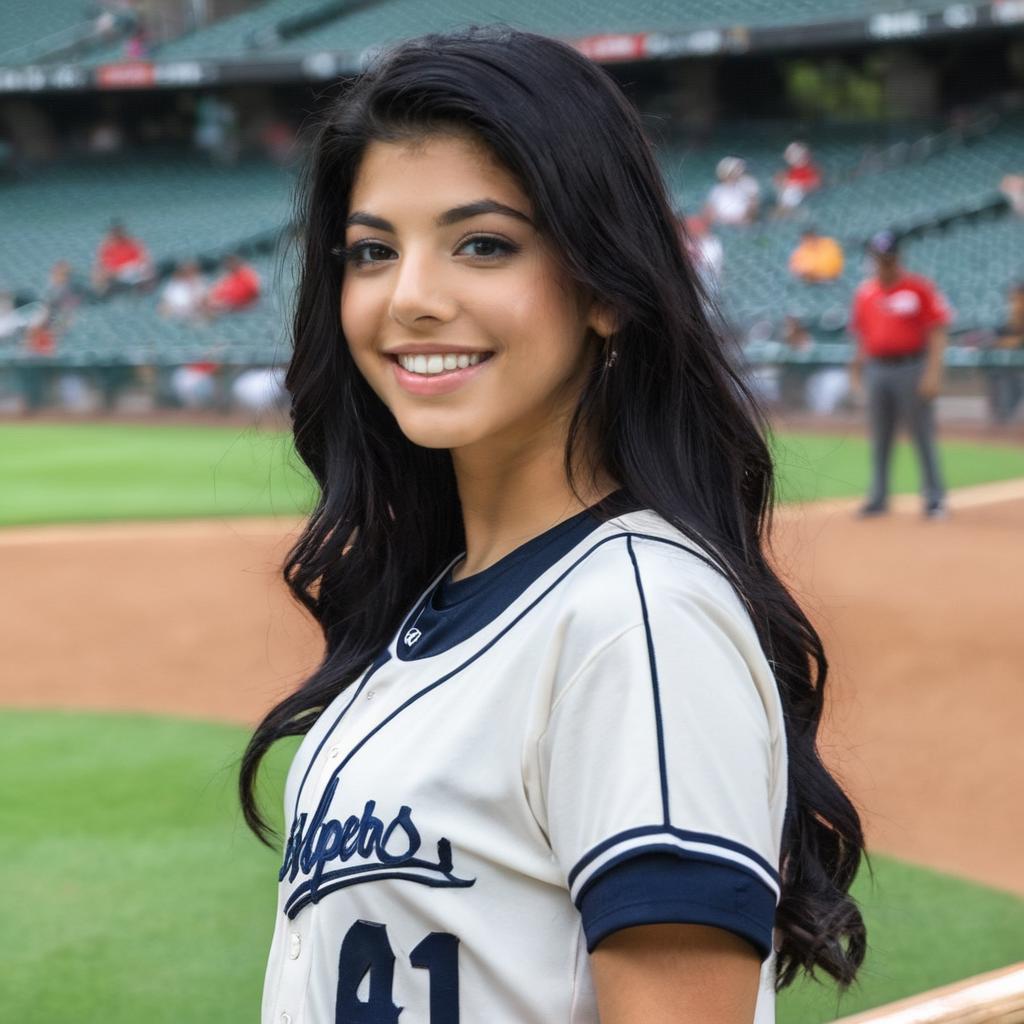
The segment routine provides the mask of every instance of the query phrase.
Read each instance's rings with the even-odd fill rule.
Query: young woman
[[[241,791],[247,822],[265,841],[271,835],[253,796],[260,760],[277,738],[305,733],[287,780],[279,908],[264,994],[264,1024],[408,1021],[412,1024],[771,1022],[776,988],[817,967],[847,985],[865,954],[864,924],[848,891],[863,852],[859,817],[815,752],[827,665],[818,636],[764,559],[773,489],[769,449],[706,316],[695,273],[682,250],[667,195],[638,118],[609,77],[569,47],[534,35],[496,29],[413,40],[384,55],[330,107],[315,144],[303,210],[304,258],[288,379],[297,449],[320,485],[320,499],[284,569],[289,586],[322,626],[327,650],[319,669],[259,724],[242,762]]]

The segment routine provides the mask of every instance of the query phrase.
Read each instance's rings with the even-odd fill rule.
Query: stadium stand
[[[1016,218],[964,219],[941,229],[927,224],[986,199],[997,200],[996,182],[1014,153],[1024,151],[1024,123],[1012,119],[984,139],[911,165],[844,180],[881,141],[859,129],[836,129],[810,137],[816,157],[828,175],[844,182],[809,199],[801,217],[777,221],[765,218],[750,228],[718,228],[726,253],[722,309],[739,326],[791,314],[825,332],[842,330],[854,288],[863,273],[861,241],[874,230],[891,224],[895,211],[907,212],[926,228],[907,246],[907,263],[941,282],[958,313],[957,330],[994,326],[1001,315],[1005,289],[1024,263],[1024,232]],[[0,189],[0,215],[16,244],[0,249],[0,285],[23,294],[38,294],[52,264],[62,258],[87,273],[100,235],[111,220],[126,214],[130,230],[145,241],[163,270],[179,259],[197,257],[210,262],[240,245],[269,245],[287,223],[292,183],[287,171],[254,159],[227,168],[180,156],[151,156],[75,162],[48,168],[28,180]],[[61,340],[61,353],[74,362],[124,357],[132,362],[172,362],[201,358],[214,330],[166,322],[155,315],[156,293],[147,297],[127,296],[82,308]],[[736,125],[698,148],[675,142],[660,153],[679,209],[697,211],[714,177],[714,165],[725,153],[741,152],[770,195],[770,174],[778,168],[784,143],[801,133],[797,125],[781,122],[771,125]],[[283,295],[277,294],[254,309],[217,321],[215,331],[231,361],[280,356]],[[841,238],[847,250],[846,267],[837,281],[812,287],[793,279],[786,266],[808,217],[820,228]],[[266,280],[274,277],[274,258],[263,256],[257,265]],[[1006,254],[996,269],[985,255],[995,250]]]
[[[157,51],[160,60],[238,57],[259,49],[284,52],[317,50],[358,51],[430,31],[441,31],[470,23],[503,22],[511,26],[563,37],[580,37],[602,32],[663,31],[682,30],[721,25],[794,24],[898,10],[905,6],[898,0],[675,0],[641,0],[628,6],[604,0],[598,5],[578,1],[551,5],[540,0],[513,3],[496,0],[447,0],[427,5],[418,0],[385,0],[312,4],[305,0],[271,0],[259,6],[166,44]],[[92,64],[111,58],[109,54],[93,56]],[[930,0],[917,7],[941,6]]]
[[[0,21],[0,66],[34,63],[53,51],[60,51],[79,39],[92,36],[97,16],[97,6],[82,0],[4,0]]]
[[[247,160],[226,168],[175,152],[74,161],[37,169],[30,178],[0,187],[0,220],[13,245],[0,247],[0,287],[37,293],[53,263],[64,258],[87,277],[101,235],[112,220],[119,219],[148,246],[157,263],[199,255],[215,256],[247,240],[274,235],[287,221],[290,183],[287,172],[265,161]]]

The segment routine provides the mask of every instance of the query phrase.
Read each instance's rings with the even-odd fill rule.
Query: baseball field
[[[36,1024],[82,1021],[219,1024],[255,1020],[275,906],[278,854],[261,847],[242,825],[234,794],[236,763],[253,721],[318,659],[317,633],[287,599],[277,568],[313,492],[283,433],[230,427],[39,423],[0,426],[0,620],[5,662],[0,684],[0,849],[8,893],[0,939],[1,1018]],[[952,492],[950,519],[927,523],[918,515],[915,462],[902,446],[893,471],[899,499],[890,518],[861,522],[852,517],[869,465],[864,441],[856,436],[786,434],[775,439],[784,505],[776,523],[773,557],[822,634],[831,660],[829,709],[821,741],[822,754],[851,791],[866,823],[872,865],[854,884],[868,921],[871,949],[860,983],[840,1000],[831,984],[803,984],[780,997],[780,1024],[818,1024],[1024,958],[1024,827],[1017,788],[1024,771],[1020,582],[1024,577],[1024,449],[1018,444],[944,440],[941,456]],[[276,809],[291,746],[281,744],[263,780],[267,806]]]

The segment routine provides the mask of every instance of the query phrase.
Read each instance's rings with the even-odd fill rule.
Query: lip
[[[401,388],[409,393],[420,396],[430,396],[447,394],[456,390],[471,380],[493,360],[493,356],[474,365],[429,376],[409,372],[403,368],[397,358],[386,356],[392,364],[396,381]]]
[[[388,357],[394,357],[399,355],[449,353],[473,355],[471,354],[485,354],[492,350],[488,350],[447,345],[442,348],[436,343],[413,343],[400,346],[390,350],[385,350],[381,353]]]

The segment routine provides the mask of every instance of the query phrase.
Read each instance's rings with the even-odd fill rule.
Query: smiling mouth
[[[454,353],[439,352],[428,354],[394,354],[389,357],[408,372],[423,376],[434,376],[452,372],[474,366],[491,358],[494,352]]]

